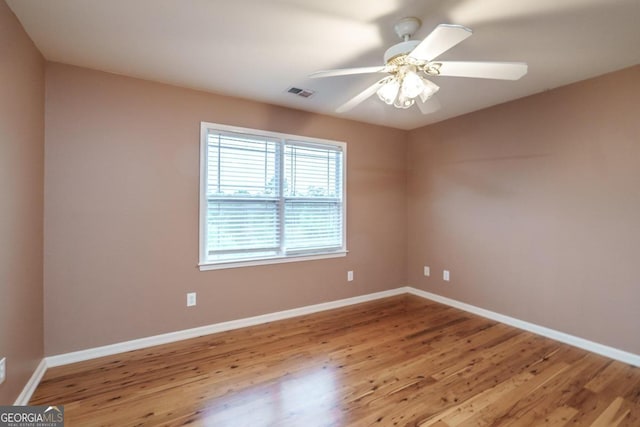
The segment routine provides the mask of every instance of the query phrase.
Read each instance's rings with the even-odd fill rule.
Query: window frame
[[[347,146],[345,142],[267,131],[202,121],[200,126],[199,211],[199,259],[198,268],[202,271],[282,263],[315,260],[347,256],[347,246]],[[304,253],[280,254],[274,256],[247,258],[240,260],[209,260],[207,254],[207,211],[208,207],[207,192],[208,164],[207,165],[208,135],[209,130],[238,133],[278,139],[281,151],[288,141],[316,146],[321,145],[329,145],[339,147],[342,153],[342,163],[341,168],[342,176],[341,191],[342,207],[341,211],[342,221],[342,243],[341,248],[327,251],[322,250]],[[283,211],[287,198],[283,193],[277,197],[282,204]],[[284,175],[284,165],[279,161],[280,172],[279,170],[280,180]],[[280,233],[284,233],[285,212],[282,212],[282,229]]]

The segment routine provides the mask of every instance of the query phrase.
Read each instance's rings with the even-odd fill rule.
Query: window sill
[[[284,263],[304,261],[309,261],[333,258],[344,257],[348,254],[348,250],[334,252],[321,254],[305,255],[282,257],[267,258],[243,261],[231,261],[203,263],[199,264],[199,270],[204,271],[235,268]]]

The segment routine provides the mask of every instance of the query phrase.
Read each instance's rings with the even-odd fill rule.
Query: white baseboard
[[[144,348],[178,341],[210,334],[232,330],[318,312],[347,306],[406,293],[408,288],[398,288],[391,290],[385,291],[323,303],[236,320],[219,323],[128,341],[52,356],[46,358],[47,367],[54,367],[78,362]]]
[[[553,339],[557,341],[629,364],[640,367],[640,355],[635,354],[611,347],[569,334],[535,324],[498,313],[429,292],[411,287],[407,287],[407,292],[411,294],[456,308],[527,331]]]
[[[35,370],[27,383],[18,397],[14,403],[14,405],[21,406],[27,405],[33,394],[40,382],[46,371],[47,367],[46,359],[42,359]]]

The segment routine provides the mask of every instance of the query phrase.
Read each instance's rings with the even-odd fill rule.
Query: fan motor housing
[[[392,46],[385,51],[384,58],[385,63],[387,64],[396,57],[402,55],[406,55],[412,51],[420,42],[420,40],[408,40],[410,41],[401,42]]]

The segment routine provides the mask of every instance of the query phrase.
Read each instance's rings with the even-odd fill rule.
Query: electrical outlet
[[[192,293],[187,293],[187,307],[196,306],[196,293],[194,292],[190,292]]]
[[[446,281],[450,281],[450,274],[449,270],[444,270],[443,273],[443,280]]]
[[[6,359],[4,356],[1,360],[0,358],[0,384],[4,382],[6,378]]]
[[[353,281],[354,279],[354,275],[353,271],[348,271],[347,276],[347,280],[349,281]]]
[[[424,276],[430,276],[430,267],[428,266],[424,266],[424,270],[423,272]]]

